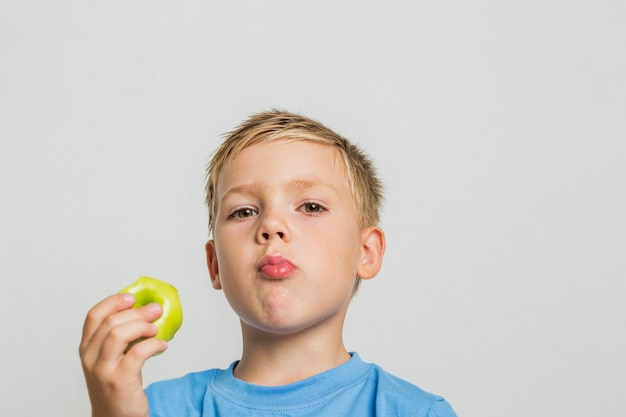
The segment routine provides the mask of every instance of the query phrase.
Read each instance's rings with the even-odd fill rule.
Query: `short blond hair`
[[[361,149],[319,122],[304,116],[279,110],[272,110],[253,115],[231,132],[226,134],[223,142],[214,154],[206,170],[206,202],[209,213],[209,232],[214,230],[218,210],[217,185],[221,170],[243,150],[261,142],[280,140],[302,140],[331,146],[338,150],[344,163],[347,177],[353,195],[360,228],[377,225],[380,218],[380,207],[383,199],[382,186],[372,162]]]

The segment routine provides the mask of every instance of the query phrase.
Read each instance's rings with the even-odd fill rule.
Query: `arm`
[[[157,331],[151,322],[161,315],[161,307],[157,304],[151,304],[135,309],[131,309],[134,303],[134,297],[129,294],[117,294],[106,298],[91,309],[86,317],[79,351],[92,407],[92,417],[149,417],[148,402],[143,390],[141,369],[147,359],[167,348],[166,342],[153,338]],[[144,339],[128,348],[130,343],[140,338]]]

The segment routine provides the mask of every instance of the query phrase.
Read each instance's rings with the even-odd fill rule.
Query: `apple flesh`
[[[166,341],[170,341],[181,326],[183,317],[182,308],[177,289],[170,284],[155,278],[145,276],[141,276],[132,284],[120,291],[120,293],[130,293],[134,295],[136,301],[132,308],[137,308],[154,302],[159,303],[162,307],[162,315],[152,323],[157,327],[157,334],[153,337]]]

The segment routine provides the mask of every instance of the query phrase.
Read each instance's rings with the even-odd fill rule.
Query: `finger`
[[[100,361],[100,357],[103,353],[107,355],[107,361],[116,356],[118,361],[130,342],[142,337],[150,337],[154,335],[153,331],[154,327],[150,322],[155,320],[162,314],[162,307],[155,302],[139,308],[123,310],[106,317],[82,352],[81,356],[84,366],[88,368]],[[107,338],[111,337],[111,332],[119,326],[123,327],[114,331],[113,336],[117,342],[108,345],[108,350],[103,350],[103,346]],[[126,328],[123,325],[130,322],[137,322],[136,325]],[[137,324],[148,325],[143,327]]]
[[[153,356],[154,356],[163,352],[167,349],[168,345],[165,341],[151,337],[134,344],[125,355],[120,365],[123,370],[131,374],[138,374],[141,370],[146,360]]]
[[[128,346],[133,342],[146,338],[150,338],[156,334],[157,330],[155,325],[146,321],[137,319],[137,320],[128,321],[112,328],[103,342],[97,360],[97,366],[105,368],[114,367],[123,359]]]
[[[114,313],[131,308],[135,302],[135,297],[131,294],[114,294],[104,299],[97,304],[88,312],[84,323],[81,344],[81,350],[83,350],[92,340],[96,332],[101,326],[104,321]]]

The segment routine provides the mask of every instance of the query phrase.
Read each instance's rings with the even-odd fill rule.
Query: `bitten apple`
[[[158,328],[155,337],[161,340],[168,341],[172,339],[182,324],[183,315],[182,308],[177,289],[170,284],[155,278],[145,276],[141,276],[132,284],[120,291],[120,293],[130,293],[134,295],[136,301],[132,308],[137,308],[154,302],[159,303],[162,307],[162,315],[152,323]]]

